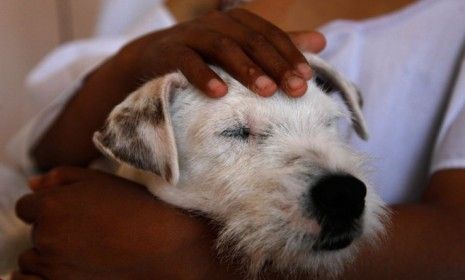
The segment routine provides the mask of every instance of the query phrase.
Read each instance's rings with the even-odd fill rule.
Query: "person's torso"
[[[360,141],[348,128],[342,128],[351,144],[371,156],[373,165],[373,181],[378,187],[381,195],[387,202],[396,203],[418,200],[428,179],[434,146],[446,111],[451,109],[448,103],[458,64],[462,55],[465,39],[465,1],[421,1],[403,10],[383,17],[360,22],[337,21],[325,26],[321,30],[327,37],[328,45],[321,55],[345,74],[360,87],[364,98],[364,112],[371,137],[367,142]]]

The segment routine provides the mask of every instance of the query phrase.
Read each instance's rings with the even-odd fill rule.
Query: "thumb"
[[[321,51],[325,48],[326,44],[326,40],[323,34],[319,32],[315,31],[293,31],[288,33],[293,43],[302,51],[308,52],[317,53]]]

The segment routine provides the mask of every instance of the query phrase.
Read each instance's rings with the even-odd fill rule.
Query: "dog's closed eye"
[[[269,127],[268,129],[261,132],[252,132],[250,128],[246,126],[242,125],[241,125],[223,130],[220,134],[219,133],[220,137],[228,138],[236,140],[244,141],[248,141],[252,139],[256,140],[258,144],[263,144],[265,140],[269,138],[271,135],[271,130]]]
[[[249,128],[245,126],[236,126],[238,127],[229,128],[221,132],[220,135],[224,137],[230,138],[234,138],[242,140],[247,140],[250,136],[250,128]]]

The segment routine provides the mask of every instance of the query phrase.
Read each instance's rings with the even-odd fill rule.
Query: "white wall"
[[[88,0],[0,0],[0,162],[5,160],[4,147],[8,139],[23,124],[38,111],[26,94],[23,87],[23,82],[29,70],[46,54],[63,41],[86,37],[92,34],[99,9],[100,1]]]

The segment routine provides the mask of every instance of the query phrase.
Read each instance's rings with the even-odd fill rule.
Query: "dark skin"
[[[115,176],[91,170],[78,168],[60,168],[29,182],[35,193],[22,198],[17,205],[18,216],[34,226],[32,236],[34,248],[23,253],[19,259],[20,271],[15,274],[14,280],[52,279],[243,279],[234,268],[218,261],[213,247],[215,232],[204,219],[195,218],[186,213],[171,207],[155,199],[141,186]],[[357,262],[345,272],[343,279],[462,279],[465,274],[465,243],[461,241],[465,233],[465,212],[463,204],[465,200],[465,170],[445,170],[434,174],[421,201],[415,203],[392,206],[392,221],[384,240],[377,248],[363,247]],[[280,275],[268,275],[266,279],[287,279]]]
[[[235,275],[225,267],[219,266],[212,248],[215,234],[201,218],[195,218],[156,199],[142,186],[108,174],[87,169],[69,167],[56,169],[30,185],[37,191],[32,195],[26,196],[18,202],[17,210],[19,216],[25,221],[34,225],[32,233],[34,248],[23,253],[19,259],[21,273],[17,273],[14,279],[35,279],[24,275],[31,273],[46,279],[155,279],[195,279],[225,279],[223,275]],[[178,263],[186,264],[179,267]]]
[[[39,167],[44,170],[63,165],[85,166],[99,156],[90,139],[93,132],[102,126],[107,114],[132,91],[142,84],[144,80],[180,69],[191,83],[213,98],[226,95],[227,87],[216,74],[207,67],[207,62],[221,65],[237,79],[261,96],[271,96],[279,86],[290,96],[297,97],[305,92],[307,79],[311,78],[311,71],[297,47],[307,51],[317,52],[324,48],[325,41],[322,35],[316,32],[294,32],[287,34],[269,23],[245,11],[237,10],[228,13],[213,12],[198,19],[158,32],[151,33],[130,43],[90,74],[56,121],[32,151]],[[59,169],[52,172],[48,178],[74,177],[73,173],[82,173],[97,180],[91,181],[79,175],[79,188],[69,189],[71,194],[79,189],[83,194],[75,202],[83,206],[82,201],[91,201],[83,197],[88,195],[99,201],[91,205],[101,205],[91,211],[113,213],[113,206],[121,205],[120,200],[138,204],[136,213],[149,213],[164,217],[165,211],[169,217],[168,221],[175,221],[184,232],[195,239],[191,243],[210,249],[213,239],[211,231],[208,239],[199,240],[183,221],[187,219],[176,210],[158,201],[135,184],[100,174],[96,176],[79,169],[66,170]],[[95,261],[96,251],[75,250],[81,254],[69,254],[70,258],[86,259],[86,255],[95,259],[77,264],[71,259],[66,267],[56,270],[67,271],[54,279],[62,279],[63,275],[76,275],[77,279],[100,279],[115,278],[104,273],[110,270],[97,271],[110,265]],[[71,228],[87,228],[70,224],[59,231],[50,232],[54,227],[45,225],[50,217],[56,221],[60,219],[45,215],[39,219],[27,220],[34,224],[34,242],[44,236],[53,240],[64,240],[54,234],[64,233],[68,241],[72,241],[70,234],[83,237],[83,232],[79,233]],[[113,231],[120,233],[121,239],[126,239],[122,224],[118,220],[95,221],[97,225],[105,224],[113,226],[85,229],[90,240],[96,231],[104,232]],[[37,245],[20,258],[21,267],[25,267],[36,256],[44,257],[39,248],[45,248]],[[160,229],[168,229],[158,233],[166,237],[171,233],[180,234],[182,230],[176,230],[160,221]],[[132,265],[123,265],[132,269],[141,270],[134,265],[148,261],[135,257],[122,257],[126,260],[133,259]],[[104,190],[119,194],[115,200],[105,199],[108,203],[100,203],[100,197],[106,197]],[[133,217],[133,228],[143,225],[145,219],[152,219],[148,216]],[[71,252],[65,248],[80,246],[58,242],[51,246],[65,249],[60,253]],[[130,272],[122,272],[117,264],[110,269],[118,273],[117,279],[124,279]],[[142,211],[140,199],[148,201],[157,209]],[[34,194],[28,202],[18,204],[18,212],[21,217],[23,207],[28,208],[30,202],[35,201]],[[203,259],[215,264],[210,251],[208,257],[193,257],[185,262]],[[39,196],[46,198],[53,193],[60,193],[66,189],[58,187],[56,191],[44,192]],[[24,268],[14,276],[20,278],[34,271]],[[69,185],[57,179],[52,179],[52,183],[44,186]],[[64,202],[65,198],[59,197],[57,207],[74,204]],[[154,230],[147,230],[148,238],[159,235]],[[217,266],[201,264],[196,268],[208,268]],[[138,195],[128,195],[129,190],[137,190]],[[93,269],[87,267],[93,263],[101,264]],[[296,77],[302,86],[294,87]],[[141,244],[139,240],[139,245],[133,244],[135,253]],[[64,208],[53,213],[67,213]],[[199,223],[189,217],[189,224]],[[80,208],[76,204],[67,210]],[[256,81],[261,77],[262,82],[258,86]],[[218,80],[213,88],[211,80]],[[100,255],[102,261],[109,255]],[[47,274],[47,280],[56,277]],[[106,188],[93,188],[104,184]],[[170,257],[157,258],[167,261]],[[131,279],[138,279],[135,275],[131,274]],[[32,279],[39,276],[27,275]],[[175,261],[179,257],[171,256]],[[70,271],[74,266],[77,271]],[[263,88],[263,77],[266,83]],[[126,189],[117,186],[125,185]],[[174,280],[180,277],[172,276]],[[149,271],[143,273],[151,275]],[[225,277],[222,272],[221,279]]]
[[[299,32],[288,35],[270,23],[244,10],[234,10],[227,13],[212,12],[198,19],[177,25],[172,28],[146,35],[130,43],[90,74],[56,121],[37,144],[32,153],[40,169],[47,170],[60,165],[85,166],[100,155],[91,141],[93,132],[100,128],[110,111],[130,93],[142,84],[144,80],[175,71],[179,69],[191,83],[211,97],[220,97],[227,93],[227,86],[207,65],[206,61],[222,66],[238,80],[262,96],[271,96],[279,86],[290,96],[297,97],[305,93],[306,89],[305,80],[311,78],[311,71],[305,59],[293,42],[304,47],[306,51],[318,52],[325,46],[324,36],[316,32]]]
[[[203,220],[194,218],[156,200],[139,186],[113,176],[80,169],[58,169],[43,178],[37,178],[31,181],[31,187],[37,190],[35,194],[27,196],[18,203],[18,216],[34,225],[33,243],[34,248],[25,252],[20,259],[20,271],[15,274],[15,279],[171,279],[241,279],[234,271],[219,263],[212,248],[216,232]],[[449,170],[433,174],[422,201],[391,207],[394,214],[386,239],[377,250],[363,248],[358,261],[343,275],[345,279],[463,279],[465,264],[465,244],[462,240],[465,235],[465,170]],[[139,83],[141,75],[151,73],[162,74],[174,70],[170,63],[152,65],[148,62],[169,56],[178,69],[185,62],[176,55],[162,52],[176,49],[178,42],[172,47],[159,49],[158,40],[165,38],[170,42],[173,38],[153,34],[134,45],[130,45],[91,74],[58,120],[35,148],[34,154],[40,166],[45,169],[65,164],[85,165],[98,155],[90,141],[91,133],[100,127],[107,113],[118,103]],[[197,84],[194,76],[189,80],[211,96],[221,96],[224,92],[219,88],[210,92],[207,86],[210,80],[201,78]],[[323,48],[324,42],[311,34],[303,35],[306,43],[317,51],[316,42]],[[254,60],[271,77],[276,85],[283,85],[286,76],[274,76],[266,71],[266,66]],[[147,55],[143,48],[148,48],[151,59],[136,59]],[[215,60],[204,52],[199,57]],[[292,96],[298,96],[300,91],[286,92]],[[266,279],[280,279],[280,276],[270,275]],[[189,32],[184,32],[177,35],[191,36]],[[156,227],[147,226],[157,220]],[[243,77],[243,84],[252,85]],[[95,215],[95,213],[110,213],[107,215]],[[169,32],[181,32],[175,28]],[[137,239],[132,233],[137,230]],[[262,96],[268,94],[258,91]],[[225,69],[235,68],[231,65]]]

